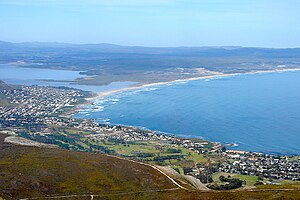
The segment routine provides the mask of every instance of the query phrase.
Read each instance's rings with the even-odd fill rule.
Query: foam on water
[[[171,84],[161,85],[153,89],[145,88],[134,91],[128,91],[101,99],[96,101],[96,106],[104,106],[101,112],[90,112],[90,116],[80,116],[80,112],[77,116],[80,117],[100,119],[110,119],[109,123],[144,127],[148,129],[155,130],[187,137],[202,137],[208,140],[219,142],[226,144],[237,144],[238,146],[232,148],[269,153],[290,154],[300,154],[300,72],[287,72],[283,73],[266,73],[207,79],[189,81],[183,84]]]

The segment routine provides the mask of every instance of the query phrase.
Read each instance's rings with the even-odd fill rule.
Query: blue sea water
[[[240,75],[213,79],[208,79],[170,84],[129,91],[96,100],[93,105],[87,107],[74,116],[78,117],[89,118],[94,118],[99,122],[137,126],[173,134],[186,137],[201,137],[208,140],[224,143],[234,143],[238,144],[238,149],[268,153],[273,154],[300,154],[300,72],[286,72],[282,73],[272,73]]]

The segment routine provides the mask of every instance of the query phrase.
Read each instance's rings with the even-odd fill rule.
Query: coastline
[[[224,77],[229,77],[239,75],[244,75],[261,74],[268,73],[287,72],[300,71],[300,68],[289,68],[285,69],[265,70],[258,71],[254,71],[242,73],[220,74],[197,77],[194,77],[185,79],[181,79],[170,81],[154,83],[144,84],[133,86],[128,87],[115,90],[111,90],[109,91],[96,93],[95,97],[86,98],[87,102],[85,103],[90,104],[94,100],[112,95],[123,92],[135,90],[144,88],[149,87],[163,85],[175,83],[179,83],[189,81],[199,80],[206,79]],[[277,152],[269,153],[265,153],[258,151],[248,151],[244,149],[239,149],[242,151],[248,152],[268,154],[275,155],[282,155],[295,156],[299,154],[282,154]],[[236,149],[231,147],[234,147],[239,146],[233,143],[227,143],[229,144],[222,143],[222,145],[227,147],[230,149]],[[188,137],[180,136],[176,135],[175,137],[183,138],[187,138],[192,139],[196,137]],[[203,140],[208,141],[214,143],[220,143],[218,142],[209,140],[202,138]],[[154,131],[156,130],[152,130],[146,129],[150,131]],[[140,127],[136,127],[134,128],[138,128]],[[169,134],[173,135],[172,133]]]
[[[149,87],[156,86],[165,85],[175,83],[179,83],[188,81],[192,81],[206,79],[216,78],[225,77],[229,77],[239,75],[249,75],[253,74],[272,73],[283,72],[296,71],[300,71],[300,68],[289,68],[285,69],[281,69],[267,70],[255,71],[245,72],[226,74],[222,73],[218,74],[203,76],[188,78],[183,79],[179,79],[171,81],[160,82],[143,84],[141,83],[137,85],[118,89],[114,90],[111,90],[103,92],[100,92],[92,93],[96,96],[85,98],[85,99],[90,102],[91,101],[108,96],[127,91],[130,91]]]

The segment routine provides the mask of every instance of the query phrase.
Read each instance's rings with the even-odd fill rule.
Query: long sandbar
[[[168,84],[184,82],[189,81],[205,79],[218,78],[223,77],[227,77],[239,75],[255,74],[266,73],[282,72],[295,71],[300,71],[300,68],[289,68],[287,69],[279,69],[271,70],[253,71],[249,72],[239,73],[226,74],[222,73],[211,75],[195,77],[182,79],[177,79],[177,80],[161,82],[145,84],[134,86],[107,91],[103,92],[98,92],[94,94],[96,94],[94,97],[86,98],[86,100],[91,101],[96,99],[101,98],[115,94],[127,91],[135,90],[149,87],[156,86],[164,85]]]

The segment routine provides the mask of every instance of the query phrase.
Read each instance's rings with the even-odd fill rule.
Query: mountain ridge
[[[202,46],[155,46],[133,45],[122,45],[111,43],[78,43],[56,42],[11,42],[0,40],[0,45],[21,46],[42,47],[74,47],[87,46],[93,47],[93,46],[113,48],[119,47],[120,48],[145,48],[166,49],[204,49],[202,50],[209,49],[225,49],[229,50],[245,48],[252,49],[275,49],[273,50],[280,49],[300,49],[300,47],[279,47],[281,48],[273,47],[266,47],[246,46],[224,45],[217,46],[211,45],[213,46],[206,46],[208,45]]]

